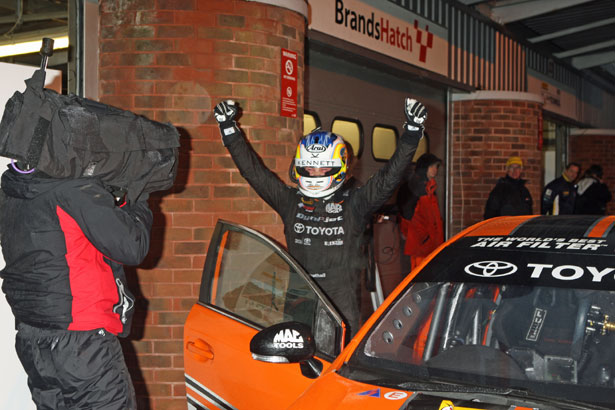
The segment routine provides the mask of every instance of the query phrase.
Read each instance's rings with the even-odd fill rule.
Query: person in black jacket
[[[15,317],[17,354],[28,376],[28,385],[38,409],[79,409],[136,410],[135,393],[117,336],[128,335],[134,308],[134,297],[127,288],[123,265],[138,265],[148,253],[152,215],[144,194],[132,203],[116,204],[123,199],[117,197],[96,177],[69,179],[52,178],[37,169],[30,174],[11,166],[2,175],[1,187],[4,195],[1,222],[1,244],[6,265],[1,272],[3,291]]]
[[[546,185],[543,191],[541,205],[541,214],[545,215],[558,215],[573,214],[577,192],[577,187],[575,183],[580,171],[580,164],[572,162],[568,164],[560,177],[556,178]]]
[[[577,197],[575,203],[575,214],[582,214],[605,215],[607,203],[612,200],[612,195],[607,185],[602,181],[603,171],[601,165],[593,164],[587,170],[582,178],[577,185]]]
[[[486,203],[484,214],[484,219],[508,215],[532,215],[533,203],[531,195],[529,191],[525,186],[526,180],[520,178],[523,170],[523,162],[521,158],[517,156],[513,156],[508,159],[506,163],[506,176],[499,179],[490,194]]]
[[[241,174],[255,190],[282,218],[287,245],[290,253],[316,281],[345,317],[353,334],[358,330],[360,319],[359,301],[357,295],[360,273],[365,266],[365,258],[361,250],[364,239],[365,230],[373,215],[393,194],[413,156],[423,132],[423,123],[427,114],[425,107],[414,99],[406,99],[405,106],[406,122],[396,150],[388,162],[362,186],[349,186],[345,184],[347,171],[347,151],[343,139],[337,135],[329,132],[317,130],[302,138],[298,145],[292,171],[298,186],[288,186],[263,164],[243,136],[235,121],[238,109],[232,101],[221,102],[214,109],[215,117],[219,124],[223,143],[229,151]]]

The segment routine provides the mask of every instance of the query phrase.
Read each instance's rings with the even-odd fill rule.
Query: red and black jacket
[[[120,207],[116,206],[114,198],[97,178],[63,179],[47,178],[39,173],[20,174],[9,168],[2,176],[1,188],[5,195],[0,223],[2,249],[6,265],[0,274],[3,280],[2,289],[18,323],[22,322],[36,327],[75,330],[90,330],[100,328],[121,336],[128,334],[134,309],[134,297],[127,289],[123,265],[138,265],[148,253],[152,214],[146,201],[142,200]]]

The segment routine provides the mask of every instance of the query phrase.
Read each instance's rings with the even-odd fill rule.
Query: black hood
[[[65,180],[51,178],[38,171],[28,174],[22,174],[17,172],[9,165],[7,170],[2,174],[1,181],[1,185],[2,191],[6,196],[21,199],[32,199],[53,189],[64,182]]]
[[[429,153],[425,153],[420,156],[417,161],[414,170],[414,172],[422,176],[422,177],[426,177],[426,172],[429,166],[436,164],[441,164],[442,162],[438,157],[433,154]]]

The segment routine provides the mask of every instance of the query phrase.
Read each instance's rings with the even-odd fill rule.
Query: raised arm
[[[232,101],[223,101],[214,107],[214,114],[217,122],[219,123],[220,131],[223,143],[230,153],[232,158],[240,173],[263,200],[269,204],[276,212],[280,213],[289,199],[289,195],[293,195],[294,190],[279,179],[277,175],[266,167],[245,139],[237,125],[235,119],[238,113],[238,106]]]
[[[427,117],[427,109],[423,104],[413,99],[405,98],[404,110],[407,120],[403,127],[404,131],[401,136],[395,152],[385,166],[370,178],[364,186],[359,189],[353,201],[353,207],[362,217],[367,217],[378,210],[392,195],[402,180],[407,168],[411,162],[419,142],[423,135],[424,123]]]

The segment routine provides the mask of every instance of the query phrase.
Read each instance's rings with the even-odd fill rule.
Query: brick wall
[[[524,162],[524,171],[521,177],[529,181],[526,185],[531,193],[534,204],[534,213],[539,213],[541,182],[541,151],[537,148],[539,119],[542,115],[541,104],[533,101],[518,100],[517,92],[508,99],[501,99],[501,92],[497,99],[470,99],[458,100],[453,103],[452,133],[450,165],[452,172],[450,176],[451,234],[455,234],[467,227],[483,219],[484,207],[489,194],[499,178],[505,176],[505,163],[510,156],[520,156]]]
[[[602,130],[602,132],[594,133],[590,129],[571,135],[569,142],[570,162],[578,162],[581,166],[581,175],[586,169],[593,164],[601,165],[604,173],[603,180],[609,187],[612,193],[615,186],[615,163],[613,159],[613,153],[615,153],[615,130]],[[611,201],[607,206],[607,214],[615,214],[615,202]]]
[[[267,165],[286,181],[289,163],[302,129],[303,101],[303,58],[305,27],[304,17],[292,11],[256,2],[231,0],[100,0],[100,100],[163,122],[169,121],[179,128],[181,135],[180,167],[175,186],[171,191],[152,196],[150,203],[155,215],[151,249],[145,264],[127,274],[132,278],[131,288],[137,295],[137,314],[130,339],[123,344],[139,399],[139,409],[186,409],[182,349],[183,325],[189,309],[195,301],[209,239],[217,219],[222,218],[249,225],[283,241],[282,228],[279,218],[254,192],[240,176],[221,142],[217,126],[212,117],[212,107],[221,100],[232,98],[244,109],[240,124],[254,147]],[[280,116],[280,61],[281,47],[298,53],[298,115],[296,120]]]

